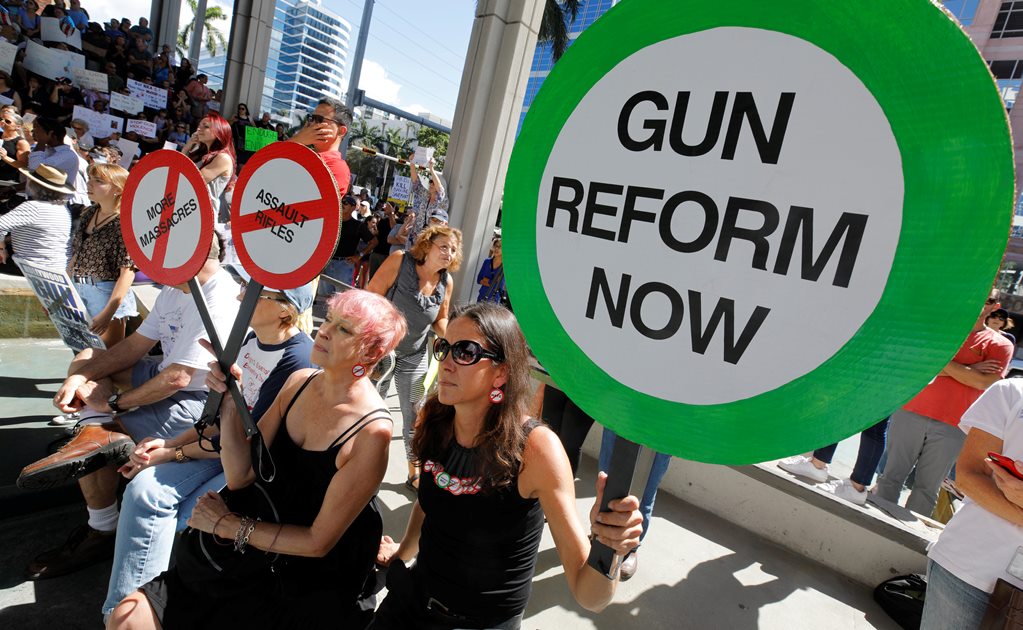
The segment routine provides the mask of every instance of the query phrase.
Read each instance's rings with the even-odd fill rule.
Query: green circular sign
[[[680,457],[723,464],[746,464],[811,450],[862,430],[912,397],[950,360],[976,320],[1005,248],[1013,207],[1013,156],[1005,109],[985,63],[959,26],[929,1],[826,3],[805,0],[732,2],[632,0],[618,5],[584,32],[558,62],[530,107],[511,159],[503,201],[507,279],[521,324],[534,352],[555,381],[586,413],[627,438]]]

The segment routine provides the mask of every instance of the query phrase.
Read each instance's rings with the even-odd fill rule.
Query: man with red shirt
[[[915,481],[905,507],[928,518],[935,507],[940,486],[959,454],[966,436],[958,427],[962,414],[985,390],[1004,376],[1013,353],[1013,345],[1000,333],[985,326],[985,321],[992,311],[1000,307],[997,291],[992,291],[983,308],[975,326],[955,356],[925,388],[892,416],[887,437],[887,462],[877,484],[877,496],[896,503],[903,485],[911,471],[916,467]]]
[[[305,124],[290,140],[307,146],[316,151],[333,174],[339,193],[342,198],[349,189],[351,177],[349,168],[339,150],[340,143],[351,125],[352,115],[348,108],[339,100],[329,97],[322,97],[311,115],[307,117]]]

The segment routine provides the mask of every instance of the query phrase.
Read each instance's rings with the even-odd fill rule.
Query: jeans
[[[859,449],[851,480],[867,487],[872,483],[874,474],[885,449],[886,433],[890,417],[888,417],[861,432]],[[838,445],[834,444],[814,451],[815,458],[826,463],[830,464]]]
[[[553,386],[549,385],[544,388],[542,417],[559,437],[568,456],[573,475],[577,473],[583,444],[594,421],[571,401],[565,394]]]
[[[86,309],[90,316],[95,317],[105,308],[109,301],[115,285],[115,281],[98,281],[96,282],[73,282],[76,290],[83,301]],[[130,289],[116,310],[113,319],[121,319],[138,315],[134,293]]]
[[[355,267],[351,263],[344,259],[331,259],[324,268],[322,272],[325,275],[349,285],[352,284],[355,272]],[[317,290],[318,295],[328,297],[338,290],[333,285],[323,282],[319,282]]]
[[[927,572],[928,582],[920,630],[957,630],[969,628],[978,628],[986,613],[989,594],[961,580],[933,560],[929,560]]]
[[[128,483],[123,497],[115,541],[114,560],[106,598],[102,610],[102,615],[108,615],[122,599],[166,570],[169,565],[176,532],[183,529],[199,497],[210,489],[218,490],[226,484],[220,459],[201,459],[183,463],[169,462],[145,469]]]
[[[669,466],[671,455],[655,452],[654,456],[639,507],[643,520],[643,530],[640,537],[641,541],[647,535],[657,492],[658,487]],[[599,467],[601,471],[607,472],[610,468],[612,453],[618,436],[606,427],[603,430],[599,460]]]

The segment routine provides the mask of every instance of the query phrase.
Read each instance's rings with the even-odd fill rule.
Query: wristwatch
[[[127,411],[119,406],[118,402],[121,396],[121,393],[115,393],[108,398],[108,405],[112,411],[116,414],[122,413]]]
[[[177,446],[174,451],[175,457],[175,461],[178,463],[184,463],[192,460],[192,458],[188,456],[183,453],[183,447]]]

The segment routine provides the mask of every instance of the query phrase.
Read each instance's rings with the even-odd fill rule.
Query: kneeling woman
[[[258,521],[245,514],[233,514],[219,495],[211,493],[200,499],[188,525],[218,537],[222,544],[280,554],[272,565],[247,578],[242,588],[219,588],[224,585],[197,580],[179,555],[177,565],[121,602],[110,617],[110,628],[273,628],[364,627],[357,602],[378,551],[383,526],[373,498],[386,470],[392,428],[387,408],[367,376],[377,361],[395,347],[407,330],[403,318],[385,297],[354,289],[330,298],[327,316],[316,337],[311,358],[323,371],[299,370],[292,375],[258,425],[276,464],[276,477],[264,485],[280,516],[279,522]],[[221,421],[222,461],[229,489],[238,490],[256,482],[249,447],[230,397],[225,395]],[[225,391],[224,378],[213,361],[207,382],[212,390]],[[236,379],[242,376],[237,366],[231,366]],[[230,585],[232,576],[222,578]]]
[[[438,393],[426,400],[413,440],[413,452],[422,466],[423,477],[403,541],[399,544],[385,536],[378,561],[389,565],[388,595],[378,610],[371,629],[436,628],[519,628],[530,592],[545,513],[571,590],[578,603],[597,612],[609,603],[617,584],[586,564],[591,544],[576,514],[573,474],[560,440],[550,429],[527,417],[526,408],[530,393],[526,344],[513,315],[506,308],[479,302],[457,313],[432,348],[439,365]],[[622,556],[638,544],[642,519],[635,496],[611,502],[612,512],[597,513],[604,476],[597,483],[598,501],[590,512],[590,531]],[[417,562],[410,571],[403,564],[418,554]]]

